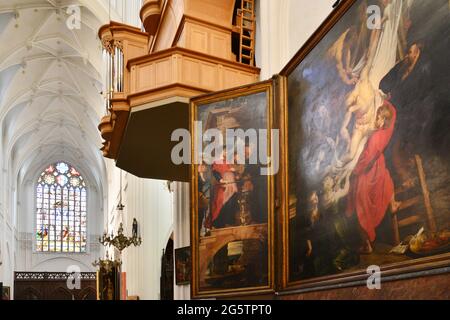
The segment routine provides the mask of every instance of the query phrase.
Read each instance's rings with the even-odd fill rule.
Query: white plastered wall
[[[336,1],[328,0],[256,0],[257,18],[256,47],[256,56],[257,66],[261,68],[261,80],[265,80],[280,72],[289,61],[332,11],[332,4]]]
[[[108,227],[108,234],[113,230],[115,234],[121,222],[123,222],[124,234],[131,237],[133,218],[137,219],[142,240],[142,244],[137,247],[132,246],[124,250],[121,257],[115,252],[110,251],[114,258],[123,260],[122,271],[126,273],[127,290],[129,296],[137,296],[141,299],[159,299],[160,295],[161,257],[164,249],[173,232],[173,193],[169,189],[166,181],[158,180],[142,179],[120,170],[116,167],[112,161],[108,161],[109,210],[108,217],[105,222]],[[116,210],[120,197],[120,175],[122,175],[122,202],[125,206],[123,211]]]

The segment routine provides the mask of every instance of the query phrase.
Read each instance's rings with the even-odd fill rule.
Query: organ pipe
[[[120,43],[116,45],[117,44],[112,41],[108,43],[112,46],[104,49],[104,55],[106,66],[106,78],[105,80],[106,90],[105,94],[107,113],[110,113],[111,101],[114,92],[123,92],[124,80],[124,59],[123,52],[120,46]]]

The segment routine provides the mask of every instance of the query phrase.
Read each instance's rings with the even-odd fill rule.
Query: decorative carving
[[[80,273],[77,278],[81,280],[81,289],[67,290],[67,280],[69,276],[73,276],[73,274],[61,272],[15,272],[14,291],[14,300],[69,300],[96,300],[96,273],[90,272]]]
[[[102,43],[103,48],[110,54],[114,56],[115,54],[115,49],[117,48],[122,51],[123,51],[123,42],[120,40],[114,39],[112,35],[108,34],[104,36],[103,36],[101,41]]]
[[[53,280],[57,281],[62,280],[66,280],[70,277],[73,277],[73,274],[64,272],[15,272],[15,281],[36,280]],[[77,273],[77,277],[82,280],[96,280],[96,272],[83,272],[78,274]]]
[[[119,50],[123,51],[123,44],[121,40],[114,40],[113,42],[113,46],[114,48],[118,48]]]
[[[113,54],[114,52],[114,47],[113,40],[114,42],[112,35],[108,35],[110,34],[103,36],[102,39],[101,38],[103,48],[110,54]]]

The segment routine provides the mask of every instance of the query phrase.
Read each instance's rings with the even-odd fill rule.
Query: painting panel
[[[194,140],[193,146],[192,185],[191,193],[192,207],[191,218],[192,264],[193,268],[192,295],[198,297],[236,295],[256,292],[271,291],[273,287],[273,259],[272,255],[273,241],[273,180],[271,175],[263,174],[266,162],[259,162],[261,154],[270,155],[270,135],[272,123],[272,81],[196,98],[191,103],[191,133]],[[244,138],[236,137],[234,146],[230,149],[227,133],[231,131],[245,133]],[[219,147],[211,152],[207,151],[212,142],[216,142]],[[207,137],[214,132],[216,138],[211,140]],[[225,139],[219,142],[217,135]],[[196,142],[199,135],[202,142]]]
[[[176,279],[176,285],[182,285],[189,284],[191,277],[191,260],[190,247],[181,248],[175,249],[175,257]]]
[[[284,214],[284,287],[300,286],[311,287],[367,278],[366,268],[374,265],[391,274],[448,265],[450,246],[450,136],[448,129],[450,124],[449,61],[447,57],[450,46],[448,38],[450,10],[448,1],[364,0],[343,2],[299,52],[283,72],[286,88],[284,118],[287,128],[285,135],[287,149],[284,153],[287,169],[284,178],[285,197]],[[374,12],[379,12],[378,20],[372,20]]]

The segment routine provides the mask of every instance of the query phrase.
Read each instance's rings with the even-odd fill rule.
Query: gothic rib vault
[[[94,14],[86,5],[87,1],[20,0],[3,1],[0,6],[0,115],[2,170],[8,177],[4,184],[11,186],[20,185],[26,179],[30,179],[47,164],[59,160],[65,160],[78,166],[96,190],[102,195],[106,177],[105,164],[100,152],[101,140],[96,127],[104,111],[104,103],[101,95],[103,78],[103,67],[101,46],[97,36],[97,30],[107,16],[107,10],[103,8]],[[67,7],[73,3],[81,7],[81,22],[80,29],[69,29],[66,24],[69,17]]]

